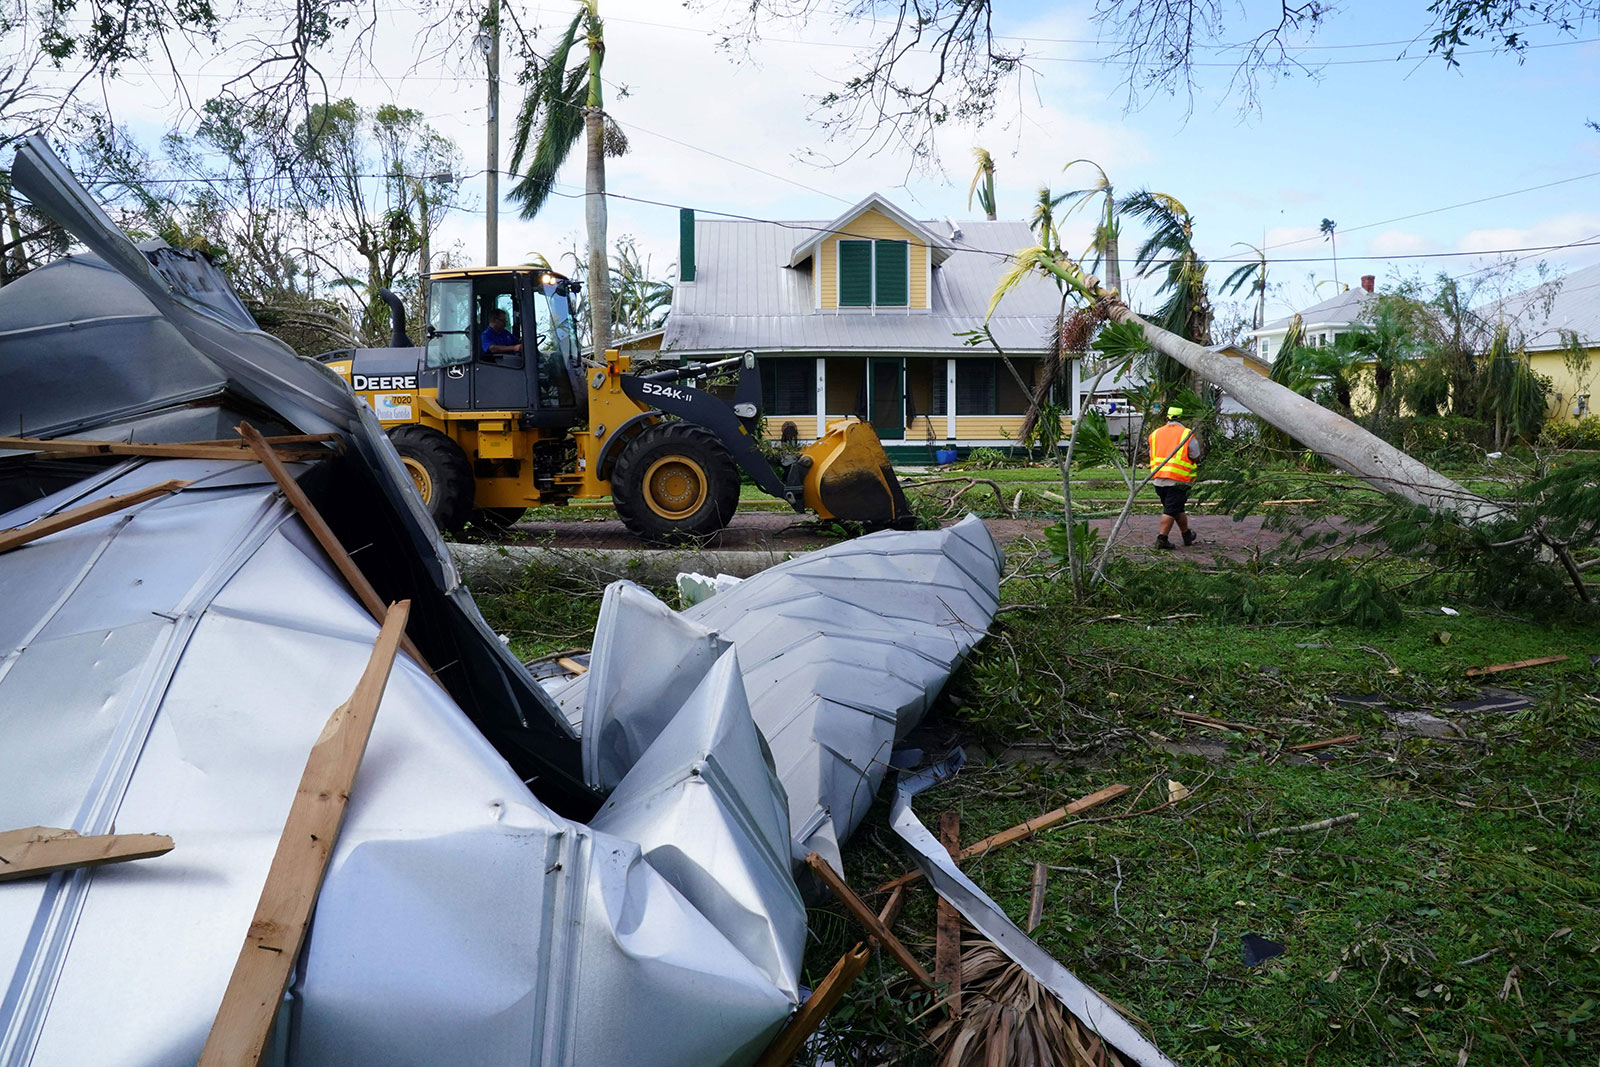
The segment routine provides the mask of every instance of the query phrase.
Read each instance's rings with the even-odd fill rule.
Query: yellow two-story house
[[[872,194],[833,220],[761,221],[698,217],[685,210],[680,231],[679,273],[662,344],[664,355],[696,360],[754,349],[761,361],[768,435],[777,438],[789,422],[803,440],[819,436],[829,421],[855,414],[870,421],[893,455],[925,459],[928,448],[1015,445],[1042,357],[1047,350],[1062,300],[1059,291],[1046,280],[1030,278],[1005,298],[988,324],[1011,369],[987,341],[971,344],[969,333],[983,326],[990,297],[1015,251],[1037,242],[1026,223],[997,221],[937,222],[914,219],[880,194]],[[1077,405],[1076,382],[1061,392],[1064,411]]]

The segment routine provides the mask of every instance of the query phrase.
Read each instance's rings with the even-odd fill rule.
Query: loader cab
[[[517,412],[524,425],[565,429],[582,418],[576,389],[581,373],[572,321],[572,305],[578,285],[553,272],[533,269],[492,268],[434,273],[430,281],[424,366],[438,375],[440,405],[451,412]],[[522,347],[520,352],[487,353],[485,337],[495,312],[505,313],[508,330]]]

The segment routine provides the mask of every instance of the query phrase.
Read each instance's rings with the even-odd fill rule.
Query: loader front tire
[[[710,430],[682,421],[668,421],[649,427],[629,442],[612,471],[611,482],[614,507],[627,527],[636,534],[651,541],[671,541],[713,534],[728,525],[738,505],[739,477],[734,458]]]
[[[460,447],[445,435],[431,428],[413,424],[401,426],[389,431],[389,435],[428,512],[441,531],[453,532],[465,525],[472,510],[475,491],[475,481],[471,463]]]

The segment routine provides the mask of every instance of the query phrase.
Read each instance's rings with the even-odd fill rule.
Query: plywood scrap
[[[958,912],[944,898],[939,898],[936,906],[935,981],[945,988],[946,1003],[951,1014],[959,1014],[961,1010],[961,920]],[[960,847],[960,822],[958,812],[948,811],[941,815],[940,839],[951,858],[959,861]]]
[[[1289,751],[1298,752],[1308,752],[1334,746],[1357,742],[1361,740],[1361,734],[1350,734],[1291,746],[1287,747]]]
[[[812,851],[805,860],[822,882],[879,944],[890,955],[921,984],[930,989],[936,987],[933,978],[906,948],[823,857]]]
[[[1015,826],[985,838],[963,849],[955,858],[959,864],[1014,843],[1124,795],[1131,788],[1124,784],[1114,784],[1080,798],[1062,807],[1035,817]],[[916,882],[923,876],[920,870],[907,873],[877,887],[878,891],[886,891]]]
[[[859,943],[838,961],[828,974],[814,989],[756,1062],[756,1067],[790,1067],[806,1042],[860,974],[870,957],[870,951]]]
[[[0,882],[45,875],[58,871],[156,857],[171,851],[174,846],[171,837],[157,834],[110,834],[83,836],[70,829],[37,826],[0,833]]]
[[[254,1067],[269,1044],[272,1027],[311,919],[327,866],[341,829],[353,785],[403,635],[410,604],[405,600],[389,607],[369,661],[350,699],[335,710],[313,745],[253,917],[199,1062],[202,1067]]]
[[[0,554],[9,551],[31,542],[153,499],[176,492],[188,486],[190,482],[175,479],[163,481],[128,493],[109,496],[56,514],[43,517],[18,528],[0,532]]]
[[[1567,661],[1570,657],[1566,655],[1542,657],[1467,669],[1464,673],[1468,677],[1479,677],[1514,670],[1563,662]]]

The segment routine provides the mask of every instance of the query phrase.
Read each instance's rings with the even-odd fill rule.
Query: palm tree
[[[626,152],[626,137],[604,114],[601,71],[604,57],[604,31],[597,0],[580,0],[580,7],[553,49],[543,57],[530,57],[530,70],[522,75],[527,88],[514,130],[513,170],[521,170],[524,156],[529,160],[526,171],[508,195],[521,204],[521,217],[532,219],[547,201],[558,173],[582,131],[586,137],[585,215],[588,246],[587,288],[593,353],[602,353],[610,343],[611,299],[607,244],[607,217],[604,158]],[[575,62],[572,55],[581,37],[587,57]]]
[[[1336,222],[1329,218],[1322,218],[1318,231],[1332,244],[1333,258],[1334,282],[1338,283],[1337,265]]]
[[[1185,206],[1172,195],[1142,189],[1123,201],[1118,208],[1118,215],[1137,219],[1150,226],[1151,232],[1135,257],[1136,270],[1143,278],[1164,270],[1164,277],[1158,292],[1167,298],[1150,320],[1162,328],[1201,345],[1209,345],[1212,314],[1206,283],[1206,265],[1194,247],[1194,219]]]
[[[1092,186],[1063,194],[1052,202],[1052,207],[1067,205],[1067,215],[1078,206],[1097,196],[1101,197],[1100,214],[1089,248],[1084,255],[1093,270],[1099,270],[1104,264],[1106,288],[1121,292],[1119,249],[1120,224],[1119,207],[1112,185],[1103,169],[1091,159],[1076,159],[1063,166],[1063,173],[1076,163],[1086,163],[1095,168],[1099,178]]]
[[[1267,289],[1267,260],[1264,250],[1245,242],[1235,242],[1234,247],[1244,247],[1255,254],[1255,259],[1244,263],[1229,274],[1221,283],[1221,290],[1229,295],[1235,295],[1248,285],[1251,291],[1256,297],[1256,306],[1252,319],[1253,329],[1260,330],[1264,323],[1264,308]]]
[[[986,150],[980,147],[974,147],[973,152],[976,163],[976,168],[969,192],[969,210],[975,195],[986,214],[986,218],[990,221],[996,220],[995,178],[995,166],[992,158]]]

